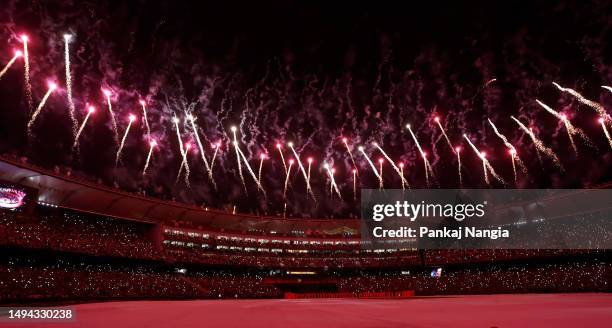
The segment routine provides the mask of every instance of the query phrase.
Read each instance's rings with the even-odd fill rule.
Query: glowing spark
[[[76,148],[78,145],[78,141],[81,134],[91,114],[92,114],[95,112],[95,108],[93,106],[89,106],[88,109],[88,111],[80,127],[77,132],[73,146],[73,148]]]
[[[111,92],[111,91],[106,89],[102,89],[102,91],[106,97],[108,110],[110,114],[112,124],[113,128],[115,143],[119,144],[117,124],[114,113],[112,109],[111,98],[110,100]]]
[[[512,162],[514,170],[514,179],[516,183],[517,178],[515,164],[517,164],[525,176],[527,173],[527,169],[525,165],[518,155],[516,149],[508,140],[504,135],[499,132],[497,128],[489,118],[488,121],[493,129],[495,133],[503,142],[512,156]]]
[[[600,104],[591,100],[587,99],[581,95],[581,94],[574,90],[570,88],[565,88],[561,86],[555,82],[552,83],[560,90],[560,91],[568,93],[574,97],[580,102],[585,105],[592,108],[602,117],[607,117],[609,120],[609,116],[606,112],[603,106]]]
[[[550,107],[540,101],[536,99],[536,102],[541,106],[547,111],[562,121],[566,129],[570,142],[575,153],[578,154],[578,150],[575,143],[573,136],[576,135],[582,138],[585,143],[590,146],[594,146],[590,140],[582,130],[573,126],[565,114],[561,114],[555,111]]]
[[[357,176],[357,170],[355,169],[352,170],[353,176],[353,199],[356,200],[357,186],[356,182]]]
[[[40,113],[52,92],[57,89],[57,85],[53,82],[49,82],[48,86],[48,90],[44,96],[43,97],[36,110],[28,123],[28,129],[30,135],[31,133],[31,129],[36,119]]]
[[[195,136],[196,141],[200,151],[200,154],[209,178],[215,190],[217,189],[216,183],[213,177],[211,169],[205,155],[204,149],[201,142],[197,128],[195,123],[195,119],[191,114],[187,117],[191,124],[192,129]],[[142,107],[143,107],[143,111],[146,113],[144,105],[144,101],[141,101]],[[148,123],[147,125],[147,131],[148,129]],[[146,119],[145,117],[145,121],[146,123]]]
[[[434,120],[437,124],[446,141],[451,150],[454,150],[453,146],[451,143],[449,138],[440,122],[440,118],[439,117],[435,117]]]
[[[308,183],[307,184],[307,190],[310,183],[311,171],[311,164],[312,166],[313,159],[309,157],[308,160],[307,178]],[[308,193],[308,190],[307,191]]]
[[[238,166],[238,170],[239,174],[245,193],[248,193],[247,190],[246,184],[242,170],[242,164],[240,156],[240,151],[238,147],[237,137],[236,134],[237,128],[233,125],[230,129],[233,135],[233,141],[232,143],[234,147],[236,155],[236,158]]]
[[[331,188],[336,192],[340,199],[341,198],[342,198],[341,194],[335,181],[334,175],[335,171],[335,169],[330,167],[327,163],[324,163],[324,167],[328,173],[331,183]]]
[[[374,146],[379,149],[379,150],[387,160],[392,166],[393,168],[400,177],[401,178],[402,186],[409,183],[405,180],[405,179],[403,175],[400,171],[400,169],[392,160],[384,150],[380,147],[378,143],[373,143]]]
[[[462,180],[461,161],[461,147],[455,147],[454,150],[457,156],[458,170],[459,187],[462,188],[463,184]]]
[[[260,157],[260,161],[258,171],[258,179],[261,183],[261,179],[262,173],[263,163],[266,157],[264,154],[261,154]]]
[[[612,140],[611,138],[608,130],[605,123],[605,119],[603,118],[599,118],[599,122],[602,127],[602,128],[607,139],[611,148],[612,148]]]
[[[383,161],[385,161],[381,158],[378,160],[379,164],[379,176],[381,177],[379,181],[379,189],[383,189],[384,188],[383,183],[384,179],[383,178]]]
[[[310,193],[310,194],[314,201],[316,199],[310,185],[310,182],[308,176],[304,167],[302,164],[299,156],[295,150],[292,142],[289,142],[288,145],[289,147],[292,151],[297,161],[299,167],[302,173],[306,183],[307,192]]]
[[[188,178],[189,174],[190,176],[190,171],[189,164],[187,160],[186,152],[180,135],[179,121],[180,121],[177,117],[173,117],[172,121],[174,122],[178,141],[181,155],[183,160],[182,161],[178,176],[179,177],[184,165],[186,172],[186,179],[187,185],[189,185]],[[188,144],[189,147],[187,148],[188,150],[191,146]],[[177,180],[178,182],[178,178],[177,176]]]
[[[558,157],[553,150],[545,146],[542,141],[537,138],[532,130],[528,128],[521,122],[513,116],[511,116],[511,120],[512,118],[526,134],[527,133],[531,139],[536,149],[536,152],[541,163],[541,154],[546,155],[549,159],[553,161],[554,165],[561,170],[563,170],[563,168]]]
[[[359,145],[358,149],[363,155],[366,159],[371,168],[375,175],[379,180],[379,185],[383,184],[382,183],[381,181],[382,179],[382,178],[379,173],[378,170],[370,159],[367,155],[364,150],[364,147],[360,146]]]
[[[282,147],[280,143],[278,143],[276,144],[276,148],[277,148],[281,158],[286,175],[287,173],[287,167],[282,150]]]
[[[21,39],[23,43],[24,68],[24,75],[25,91],[29,110],[33,109],[32,89],[30,81],[30,67],[29,63],[28,44],[29,40],[28,36],[24,34],[25,35],[21,35]]]
[[[125,143],[128,134],[130,130],[132,124],[136,118],[134,115],[130,114],[129,117],[129,122],[124,134],[121,140],[121,142],[116,155],[115,167],[118,164],[121,158],[121,153]]]
[[[286,199],[286,193],[288,188],[288,184],[292,166],[294,162],[293,159],[290,159],[289,161],[289,165],[286,174],[286,178],[284,184],[283,198]]]
[[[356,163],[355,162],[354,157],[350,148],[348,144],[348,139],[346,138],[342,138],[342,140],[346,148],[351,160],[353,164],[353,167],[356,167]]]
[[[429,186],[429,177],[430,175],[435,178],[435,176],[432,168],[427,158],[427,155],[423,150],[414,133],[411,128],[411,124],[407,124],[406,127],[409,131],[420,153],[424,163],[425,175],[427,185]]]
[[[149,165],[153,150],[157,145],[157,142],[154,140],[152,140],[148,143],[150,144],[150,148],[148,153],[145,165],[143,169],[142,174],[143,176],[146,175],[146,171]]]
[[[71,37],[69,34],[65,34],[64,36],[65,54],[64,52],[65,58],[65,67],[66,85],[66,89],[67,99],[69,107],[69,116],[72,122],[73,128],[73,133],[76,137],[77,127],[78,129],[78,123],[75,117],[75,106],[72,95],[72,82],[70,70],[69,44]]]
[[[6,65],[0,72],[0,80],[2,77],[14,63],[17,59],[23,56],[23,53],[20,51],[15,51],[15,53],[13,57],[11,59]]]
[[[476,147],[467,136],[468,135],[463,134],[464,137],[477,155],[479,156],[482,161],[484,173],[485,183],[490,184],[488,173],[489,173],[501,183],[505,185],[507,185],[507,184],[495,171],[489,162],[486,158],[486,153],[479,151]]]
[[[140,102],[139,102],[142,108],[143,113],[143,117],[144,119],[147,132],[147,138],[150,139],[150,129],[147,116],[146,103],[144,100],[140,100]]]

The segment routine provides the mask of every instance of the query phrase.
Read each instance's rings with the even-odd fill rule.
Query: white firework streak
[[[177,175],[175,182],[175,184],[179,182],[178,181],[182,173],[183,168],[185,168],[185,182],[188,188],[191,188],[189,178],[190,173],[189,169],[188,160],[188,150],[191,148],[187,147],[190,145],[187,145],[186,149],[182,150],[182,162]]]
[[[195,124],[195,120],[193,116],[190,115],[188,118],[190,120],[194,135],[200,151],[201,157],[205,166],[208,176],[215,190],[217,189],[216,183],[213,177],[211,169],[205,155],[203,146],[202,145],[197,128]],[[144,109],[144,104],[143,106],[143,111]],[[148,128],[148,123],[147,125],[147,130]]]
[[[584,97],[579,93],[573,89],[569,88],[565,88],[561,86],[555,82],[552,83],[560,90],[560,91],[568,93],[574,97],[583,104],[594,109],[601,117],[606,117],[609,121],[610,117],[609,116],[602,105],[594,101],[588,99]]]
[[[291,171],[291,169],[293,164],[291,161],[287,169],[286,174],[286,178],[284,184],[283,198],[286,199],[286,194],[288,187],[289,179]]]
[[[155,146],[155,143],[151,142],[150,144],[150,148],[148,153],[145,165],[143,169],[142,174],[143,176],[146,175],[146,172],[149,165],[153,150]]]
[[[436,122],[448,145],[453,152],[454,150],[453,146],[443,127],[439,121],[440,120],[436,118],[435,121]]]
[[[460,156],[461,150],[459,149],[458,148],[455,152],[457,156],[458,167],[458,171],[459,187],[462,188],[463,184],[462,180],[461,163],[461,154]]]
[[[70,39],[70,35],[64,35],[65,53],[65,68],[66,86],[66,90],[67,98],[69,109],[69,116],[71,120],[73,127],[73,135],[77,136],[76,135],[77,130],[78,126],[78,123],[75,117],[75,105],[73,100],[72,91],[72,82],[70,68],[69,43]]]
[[[604,119],[600,119],[600,123],[604,132],[605,135],[611,148],[612,148],[612,139],[608,130],[606,126],[605,121]]]
[[[378,170],[365,152],[362,146],[361,148],[360,146],[359,150],[363,155],[366,159],[371,168],[375,175],[379,180],[380,182],[381,177],[378,171]]]
[[[487,172],[491,173],[492,176],[496,178],[499,182],[505,185],[507,185],[507,184],[495,171],[489,162],[486,158],[476,147],[467,136],[468,135],[464,135],[464,137],[474,151],[479,157],[482,160],[485,180],[487,184],[491,184],[490,183]]]
[[[429,187],[429,178],[430,174],[435,180],[435,176],[432,168],[421,146],[411,128],[410,124],[406,125],[423,159],[425,170],[425,172],[426,182]]]
[[[311,164],[312,164],[310,160],[309,160],[308,164],[307,175],[307,182],[308,180],[307,188],[307,190],[309,185],[311,174]],[[307,191],[308,193],[308,190]]]
[[[560,114],[547,105],[537,99],[536,98],[536,102],[547,111],[553,115],[561,121],[564,125],[566,129],[570,142],[575,153],[578,154],[578,150],[574,140],[573,136],[576,135],[582,138],[585,144],[591,147],[595,147],[587,136],[581,129],[574,127],[566,116]]]
[[[384,187],[383,170],[383,164],[381,160],[379,163],[379,174],[381,178],[379,182],[379,188],[381,191]]]
[[[515,147],[511,144],[505,136],[499,132],[497,128],[494,124],[490,119],[487,119],[494,131],[496,135],[500,138],[511,153],[513,162],[513,168],[515,165],[515,161],[521,170],[523,174],[527,175],[527,170],[526,166],[519,156],[517,151]],[[514,170],[515,174],[515,181],[516,179],[516,169]]]
[[[235,149],[237,164],[238,164],[238,168],[239,174],[245,193],[248,194],[246,184],[242,170],[242,165],[240,155],[240,151],[238,148],[238,144],[236,134],[236,132],[234,128],[232,128],[233,137],[233,141],[232,143]]]
[[[114,135],[115,143],[117,144],[119,143],[119,139],[117,125],[116,119],[114,113],[112,109],[112,105],[110,97],[110,94],[106,94],[107,104],[108,109],[111,117],[112,126],[113,126]]]
[[[150,127],[148,121],[146,106],[146,103],[143,101],[140,102],[142,108],[144,121],[145,121],[145,125],[147,132],[147,136],[149,140],[150,138]]]
[[[116,167],[119,162],[121,158],[122,149],[123,149],[127,136],[130,130],[132,124],[134,120],[133,118],[130,118],[128,125],[122,138],[121,141],[120,145],[117,151],[115,165]]]
[[[80,127],[77,132],[73,146],[73,148],[76,148],[78,145],[79,138],[90,116],[93,112],[93,110],[88,110],[88,112],[85,117]]]
[[[27,125],[29,134],[31,134],[31,129],[36,119],[42,110],[48,99],[51,94],[55,89],[54,87],[50,87],[42,99]]]
[[[405,183],[407,186],[408,182],[407,181],[400,170],[393,161],[388,155],[378,144],[374,144],[379,150],[387,160],[392,166],[396,172],[400,177],[402,182],[402,187]]]
[[[24,67],[24,79],[26,96],[28,104],[28,109],[32,111],[33,104],[32,91],[32,87],[30,81],[30,73],[29,56],[27,43],[27,39],[23,39],[23,37],[22,36],[23,42]]]
[[[554,165],[562,171],[564,170],[562,166],[558,157],[552,149],[545,146],[541,140],[537,138],[531,129],[526,126],[520,121],[513,116],[511,116],[511,120],[512,118],[526,134],[527,133],[531,139],[536,149],[536,152],[539,160],[542,161],[541,154],[546,155],[549,159],[553,161]]]
[[[258,171],[258,179],[261,183],[261,179],[263,164],[264,158],[263,155],[260,159],[260,161]]]
[[[330,168],[328,164],[324,164],[324,167],[328,173],[329,176],[331,181],[331,185],[334,191],[336,192],[340,199],[342,199],[342,196],[335,181],[334,175]]]
[[[247,160],[246,156],[244,154],[240,149],[237,143],[237,141],[235,141],[235,145],[238,152],[245,164],[247,168],[247,170],[250,174],[255,182],[256,182],[257,187],[261,190],[265,197],[266,193],[266,192],[255,174]]]
[[[283,153],[280,146],[277,146],[277,148],[281,158],[286,175],[287,174],[287,170],[288,170]]]
[[[343,142],[346,148],[351,160],[353,164],[353,167],[356,167],[356,163],[354,159],[354,157],[346,139],[343,139]]]
[[[183,168],[184,165],[185,167],[186,173],[186,177],[187,185],[189,185],[188,178],[190,174],[190,169],[189,164],[187,161],[186,152],[184,148],[182,140],[180,135],[180,131],[178,123],[179,123],[179,119],[175,117],[174,116],[173,120],[175,124],[176,133],[179,145],[181,155],[182,155],[183,160],[179,169],[179,172],[178,176],[180,176],[180,174]],[[178,177],[177,180],[178,182]]]
[[[309,179],[305,169],[302,164],[299,156],[295,150],[292,144],[288,144],[293,153],[297,161],[299,167],[302,173],[306,183],[307,191],[311,196],[314,200],[316,200],[315,196],[311,188]]]
[[[356,185],[357,171],[355,170],[353,170],[353,199],[356,200]]]
[[[2,77],[14,63],[20,56],[19,54],[15,54],[2,70],[1,72],[0,70],[0,78],[2,78]]]

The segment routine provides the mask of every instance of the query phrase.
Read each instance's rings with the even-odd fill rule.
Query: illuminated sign
[[[17,208],[23,205],[26,194],[24,191],[17,189],[5,187],[0,187],[0,208],[7,208],[12,209]]]

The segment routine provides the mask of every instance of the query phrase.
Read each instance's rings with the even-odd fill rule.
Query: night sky
[[[428,1],[398,5],[399,1],[333,4],[326,1],[209,2],[195,1],[8,1],[0,8],[0,62],[3,67],[22,46],[19,36],[25,32],[30,38],[29,49],[34,107],[46,92],[48,79],[55,80],[60,88],[49,99],[28,136],[26,126],[31,113],[24,95],[23,59],[19,59],[0,80],[0,151],[28,157],[31,162],[48,168],[71,167],[74,173],[131,191],[143,190],[151,196],[222,208],[237,206],[239,211],[273,215],[282,214],[285,172],[275,143],[282,142],[285,159],[295,158],[285,143],[292,141],[304,164],[310,155],[314,158],[311,183],[318,202],[308,198],[302,172],[293,164],[286,204],[288,216],[345,217],[358,215],[358,200],[352,201],[352,162],[341,139],[347,137],[357,165],[359,188],[378,188],[378,181],[357,147],[362,144],[376,166],[381,155],[371,144],[377,141],[395,162],[405,163],[405,176],[412,188],[427,188],[421,156],[405,125],[410,122],[436,174],[430,187],[458,188],[457,160],[433,119],[438,115],[453,145],[462,147],[464,188],[584,188],[610,181],[612,164],[611,150],[595,111],[553,86],[552,81],[573,89],[611,111],[612,93],[600,86],[612,84],[612,4],[608,1]],[[191,189],[182,178],[175,182],[182,159],[172,118],[178,116],[183,141],[195,142],[192,127],[185,119],[188,112],[195,116],[206,157],[210,161],[213,154],[211,143],[224,141],[213,168],[218,190],[211,185],[198,150],[189,154]],[[71,34],[70,52],[76,119],[81,123],[89,103],[97,108],[81,135],[79,151],[72,150],[73,137],[66,93],[63,34]],[[243,191],[231,138],[230,126],[238,126],[239,145],[257,175],[260,154],[266,154],[261,180],[268,197],[259,193],[251,176],[244,170],[247,192]],[[101,88],[109,88],[121,138],[130,112],[138,116],[126,140],[122,162],[115,168],[116,145],[110,116]],[[532,128],[536,135],[561,158],[563,172],[545,157],[540,162],[530,139],[510,118],[511,114]],[[589,147],[575,136],[578,154],[573,151],[563,123],[538,105],[537,98],[563,114],[593,142]],[[509,151],[487,123],[489,117],[515,147],[528,168],[527,176],[520,171],[515,185]],[[480,148],[507,185],[494,181],[488,187],[483,178],[482,162],[461,136],[465,134]],[[152,135],[159,143],[145,177],[141,174],[149,149],[140,101],[146,99]],[[343,201],[330,194],[324,161],[333,166]],[[383,165],[385,188],[401,188],[401,180],[387,161]]]

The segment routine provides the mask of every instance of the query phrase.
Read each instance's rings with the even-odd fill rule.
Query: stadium
[[[350,8],[318,2],[306,4],[295,1],[260,4],[177,3],[162,1],[85,3],[66,1],[35,4],[14,0],[0,11],[0,64],[5,65],[0,74],[0,314],[0,326],[15,327],[287,327],[446,327],[605,326],[612,320],[612,144],[610,40],[612,20],[603,13],[611,9],[607,1],[509,3],[470,2],[464,5],[447,2],[417,5],[407,12],[397,4],[352,4]]]

